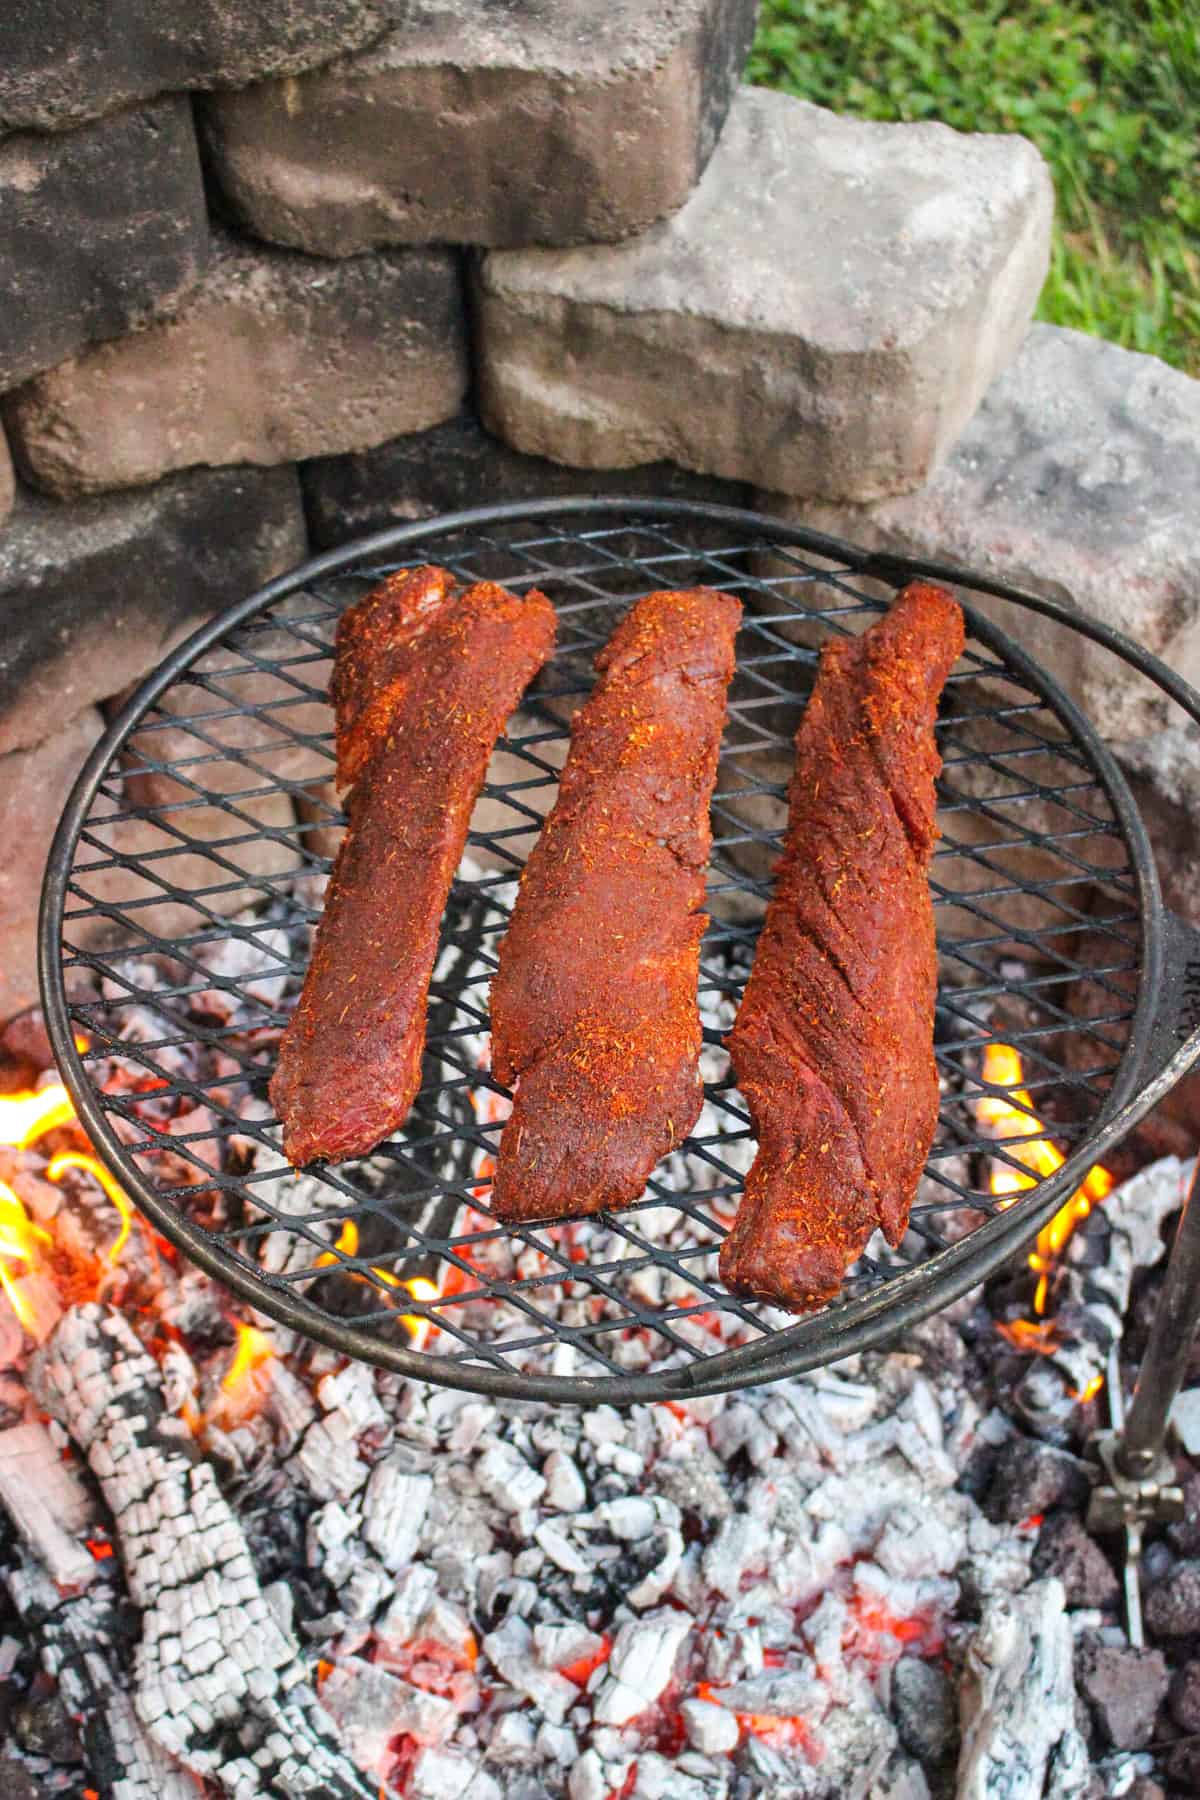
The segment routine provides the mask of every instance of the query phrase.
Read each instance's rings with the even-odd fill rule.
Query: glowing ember
[[[52,1241],[48,1233],[29,1218],[19,1197],[0,1180],[0,1284],[16,1317],[24,1329],[31,1330],[34,1324],[34,1312],[10,1265],[14,1263],[21,1265],[22,1272],[32,1269],[42,1252]]]
[[[129,1237],[133,1215],[133,1209],[126,1194],[114,1177],[93,1156],[75,1152],[63,1152],[53,1158],[46,1169],[46,1176],[56,1183],[64,1171],[71,1168],[81,1169],[91,1175],[103,1189],[119,1214],[120,1226],[117,1236],[105,1255],[109,1264],[115,1266]]]
[[[236,1325],[237,1343],[234,1358],[221,1383],[222,1390],[227,1394],[234,1393],[242,1382],[270,1360],[275,1354],[274,1346],[269,1336],[261,1330],[239,1321]]]
[[[75,1109],[67,1090],[60,1084],[52,1084],[40,1090],[0,1097],[0,1144],[21,1149],[27,1148],[50,1131],[75,1120]]]
[[[801,1718],[734,1710],[734,1714],[742,1734],[751,1736],[775,1748],[800,1750],[811,1763],[821,1761],[821,1746],[810,1728]],[[724,1705],[721,1689],[708,1682],[700,1682],[696,1690],[697,1698],[719,1705]]]
[[[997,1321],[996,1329],[1014,1349],[1027,1353],[1049,1355],[1060,1346],[1057,1325],[1053,1319],[1032,1320],[1018,1318],[1010,1322]]]
[[[1007,1095],[987,1093],[976,1102],[978,1118],[995,1138],[1007,1144],[1009,1157],[1024,1168],[994,1162],[990,1178],[991,1193],[1006,1198],[1035,1186],[1038,1180],[1054,1175],[1066,1159],[1048,1138],[1033,1135],[1043,1129],[1023,1080],[1023,1065],[1018,1051],[1010,1045],[999,1043],[986,1046],[981,1079],[990,1086],[1009,1089]],[[1094,1205],[1112,1191],[1113,1181],[1107,1170],[1098,1164],[1040,1234],[1028,1264],[1038,1276],[1033,1308],[1039,1316],[1045,1313],[1051,1274],[1071,1233],[1090,1213]],[[1042,1344],[1030,1342],[1022,1347],[1045,1348]]]
[[[1104,1385],[1104,1376],[1097,1374],[1091,1378],[1081,1390],[1069,1389],[1068,1396],[1082,1404],[1086,1404],[1096,1397]]]

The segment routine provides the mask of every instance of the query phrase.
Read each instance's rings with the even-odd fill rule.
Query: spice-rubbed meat
[[[495,741],[527,685],[552,650],[556,621],[552,605],[537,591],[521,599],[488,582],[460,590],[444,570],[430,567],[394,575],[346,612],[339,625],[331,697],[335,706],[338,780],[351,785],[346,835],[334,866],[303,992],[282,1041],[270,1095],[283,1125],[283,1152],[296,1165],[363,1155],[403,1123],[420,1083],[427,995],[444,905]]]
[[[709,814],[741,608],[737,600],[710,589],[651,594],[633,607],[598,658],[599,682],[575,721],[558,797],[527,865],[491,992],[493,1070],[501,1082],[519,1085],[500,1146],[492,1207],[504,1220],[529,1220],[627,1205],[639,1197],[656,1162],[687,1136],[702,1103],[697,985],[705,873],[711,840]]]
[[[759,1145],[737,1217],[720,1253],[720,1273],[728,1286],[800,1311],[830,1300],[877,1226],[894,1246],[900,1240],[937,1123],[938,1082],[932,1044],[937,961],[927,868],[937,836],[934,783],[941,766],[933,731],[939,695],[965,640],[961,610],[939,588],[913,583],[863,637],[829,644],[797,736],[786,840],[750,978],[729,1043],[736,1077],[748,1103]]]

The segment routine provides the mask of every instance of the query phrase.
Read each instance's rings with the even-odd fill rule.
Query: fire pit
[[[1101,626],[968,573],[877,556],[747,513],[683,503],[559,502],[478,511],[385,533],[310,562],[228,611],[172,655],[129,703],[82,773],[54,843],[40,933],[43,989],[53,1046],[72,1098],[103,1162],[165,1238],[268,1318],[370,1364],[488,1395],[583,1402],[688,1399],[805,1371],[879,1344],[966,1292],[1056,1219],[1102,1159],[1200,1054],[1195,1005],[1196,940],[1162,908],[1144,829],[1118,767],[1067,694],[971,601],[999,595],[1111,648],[1198,716],[1198,701],[1162,665]],[[941,720],[943,840],[932,873],[939,924],[941,1124],[908,1235],[896,1254],[872,1244],[838,1303],[803,1321],[729,1295],[715,1280],[715,1249],[733,1214],[753,1146],[721,1044],[745,982],[781,813],[781,772],[823,639],[867,624],[895,589],[918,574],[951,581],[967,606],[968,649],[949,683]],[[509,1100],[488,1076],[487,985],[525,851],[555,785],[572,710],[591,684],[591,655],[634,594],[687,581],[728,587],[747,602],[718,787],[700,1002],[705,1025],[706,1105],[695,1133],[628,1213],[504,1228],[487,1211],[492,1159]],[[423,561],[549,593],[560,613],[560,646],[495,766],[445,922],[433,988],[425,1083],[407,1128],[364,1161],[295,1174],[284,1165],[266,1092],[276,1044],[299,986],[338,816],[332,804],[293,828],[264,825],[258,803],[281,787],[299,795],[333,759],[324,685],[339,612],[385,573]],[[1070,948],[1083,929],[1101,949],[1084,964]],[[222,903],[233,893],[247,904],[231,919]],[[97,948],[98,925],[121,942]],[[266,847],[279,869],[248,857]]]

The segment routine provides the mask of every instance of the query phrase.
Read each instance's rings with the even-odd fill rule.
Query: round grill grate
[[[52,855],[43,920],[43,991],[64,1074],[100,1153],[160,1231],[264,1313],[348,1353],[450,1385],[517,1396],[622,1401],[713,1391],[809,1367],[882,1339],[966,1289],[1029,1237],[1077,1182],[1097,1135],[1136,1090],[1161,932],[1157,886],[1141,823],[1114,763],[1067,697],[970,604],[977,577],[955,579],[968,613],[968,648],[946,689],[940,721],[942,839],[932,868],[941,968],[936,1044],[944,1088],[940,1127],[904,1243],[894,1254],[875,1239],[836,1304],[803,1322],[727,1294],[716,1277],[716,1247],[734,1212],[754,1145],[722,1046],[748,972],[783,820],[792,741],[825,639],[866,626],[919,565],[879,559],[753,515],[687,504],[592,501],[492,509],[394,531],[314,561],[227,612],[174,654],[130,702],[79,780]],[[746,605],[713,812],[714,840],[700,986],[707,1102],[693,1138],[657,1170],[641,1203],[621,1214],[509,1229],[490,1218],[488,1174],[508,1099],[487,1074],[487,988],[522,863],[555,790],[573,711],[591,686],[593,656],[632,599],[651,590],[703,582],[735,592]],[[365,1160],[294,1174],[283,1162],[267,1091],[279,1036],[298,993],[340,813],[331,789],[333,721],[325,696],[339,612],[391,570],[425,562],[549,594],[560,614],[559,646],[495,755],[446,916],[431,995],[425,1081],[406,1129]],[[1044,1132],[1069,1156],[1064,1170],[1031,1183],[1021,1150]],[[1018,1134],[997,1142],[986,1102],[1008,1098],[1019,1110]],[[1024,1072],[983,1072],[988,1045],[1017,1049]],[[991,1177],[1007,1167],[1015,1192],[997,1199]]]

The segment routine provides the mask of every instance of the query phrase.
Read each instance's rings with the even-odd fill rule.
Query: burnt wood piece
[[[936,981],[935,935],[927,869],[937,837],[934,784],[941,765],[933,734],[939,695],[965,640],[961,610],[947,592],[916,582],[905,588],[888,613],[859,638],[834,641],[823,652],[816,684],[798,731],[785,843],[751,975],[729,1042],[735,1073],[749,1106],[759,1147],[734,1226],[722,1246],[719,1269],[727,1286],[799,1312],[828,1302],[878,1226],[894,1247],[902,1238],[937,1121],[939,1089],[932,1042]]]
[[[638,1199],[655,1164],[687,1135],[702,1105],[697,984],[705,874],[711,843],[709,814],[742,606],[729,595],[700,588],[651,594],[633,606],[598,659],[599,682],[575,721],[557,800],[527,864],[491,994],[493,1072],[503,1084],[517,1084],[513,1113],[501,1140],[491,1209],[503,1220],[527,1220],[618,1208]]]
[[[331,695],[335,709],[339,783],[350,786],[347,831],[332,873],[303,991],[282,1041],[270,1095],[283,1125],[283,1151],[292,1165],[364,1155],[404,1122],[420,1084],[427,997],[442,914],[493,747],[523,691],[552,650],[557,622],[552,604],[536,590],[521,599],[491,582],[460,589],[445,570],[428,567],[391,576],[345,614],[339,624]]]

